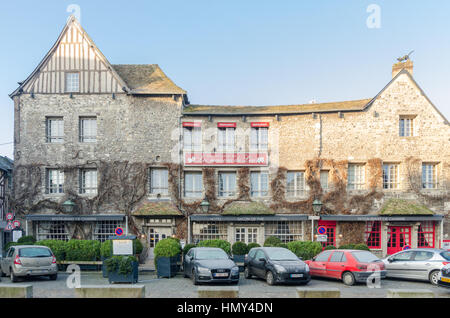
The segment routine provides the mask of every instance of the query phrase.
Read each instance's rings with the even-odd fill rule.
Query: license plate
[[[228,273],[215,273],[214,276],[217,277],[228,277]]]
[[[443,277],[442,276],[441,281],[448,283],[450,283],[450,278],[447,278]]]
[[[303,274],[291,274],[290,277],[293,278],[302,278],[303,276]]]

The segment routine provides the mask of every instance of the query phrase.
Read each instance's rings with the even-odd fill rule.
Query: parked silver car
[[[439,272],[446,264],[450,263],[450,252],[442,249],[418,248],[399,252],[383,259],[387,272],[387,277],[400,278],[416,280],[423,280],[430,281],[433,285],[437,285],[438,281]]]
[[[12,282],[17,282],[19,277],[40,276],[48,276],[52,280],[57,280],[57,268],[56,259],[53,253],[49,248],[45,246],[24,245],[22,246],[16,246],[10,247],[6,253],[5,258],[2,258],[0,262],[0,275],[5,276],[9,275]]]

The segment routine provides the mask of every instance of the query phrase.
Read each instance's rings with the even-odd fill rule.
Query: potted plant
[[[248,252],[249,250],[247,245],[246,243],[237,241],[239,242],[235,242],[232,246],[232,250],[233,258],[234,262],[238,265],[241,271],[243,271],[243,265],[245,261],[245,256]]]
[[[136,258],[139,260],[139,257],[143,250],[143,246],[142,242],[138,239],[134,239],[133,242],[133,252]]]
[[[108,273],[106,269],[105,260],[111,257],[112,255],[112,242],[111,240],[107,240],[101,244],[100,253],[101,253],[102,269],[102,274],[104,278],[107,278],[108,277]]]
[[[138,262],[135,256],[112,256],[104,261],[106,267],[107,275],[109,283],[138,283]]]
[[[155,260],[155,264],[157,271],[157,276],[169,278],[175,276],[179,269],[177,263],[181,253],[181,247],[180,242],[176,240],[171,238],[167,238],[159,241],[156,245],[154,251]]]

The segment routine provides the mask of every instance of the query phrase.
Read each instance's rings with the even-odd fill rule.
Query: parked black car
[[[197,247],[189,250],[184,259],[183,265],[184,277],[190,277],[193,281],[194,285],[201,283],[219,282],[237,284],[239,283],[239,268],[222,249],[218,248]]]
[[[250,250],[246,258],[245,263],[244,276],[248,279],[252,277],[253,275],[264,279],[269,285],[273,285],[277,283],[292,283],[307,284],[311,279],[308,265],[306,264],[293,253],[289,250],[285,248],[271,247],[258,247]]]

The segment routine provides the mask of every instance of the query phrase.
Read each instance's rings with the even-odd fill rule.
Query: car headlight
[[[277,272],[281,273],[286,272],[286,270],[283,266],[275,264],[274,267]]]
[[[202,267],[197,267],[197,271],[199,274],[210,275],[211,273],[210,269]]]
[[[234,274],[239,273],[239,267],[235,266],[237,267],[233,267],[231,270],[232,273]]]
[[[308,272],[310,271],[310,269],[308,265],[306,263],[305,266],[305,271]]]

